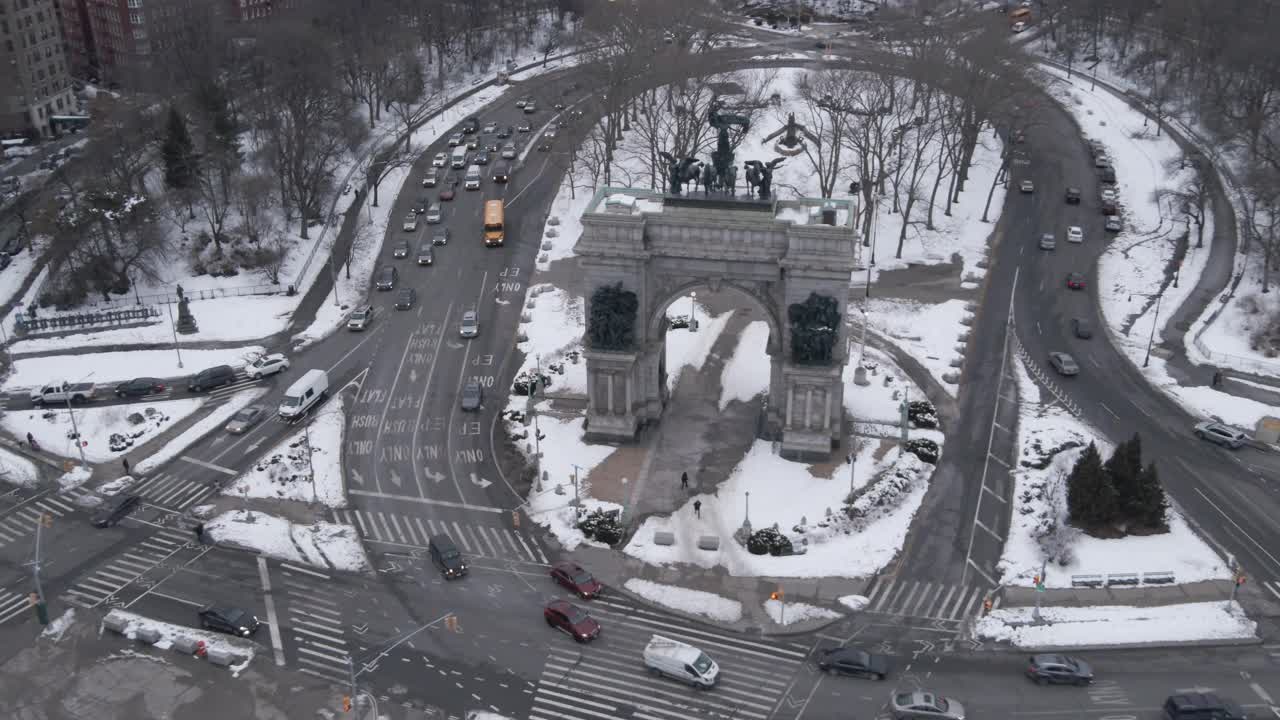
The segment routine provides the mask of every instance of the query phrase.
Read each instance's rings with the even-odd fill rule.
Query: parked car
[[[236,380],[236,373],[229,365],[218,365],[201,371],[192,377],[188,383],[188,391],[197,393],[231,384]]]
[[[1071,321],[1071,326],[1073,333],[1077,338],[1084,339],[1091,339],[1093,332],[1092,325],[1090,321],[1084,318],[1078,317],[1073,317]]]
[[[431,241],[432,245],[441,246],[447,245],[451,235],[450,229],[446,227],[442,227],[437,229],[433,232]]]
[[[225,427],[226,431],[231,434],[242,434],[246,432],[263,419],[266,415],[266,407],[259,405],[252,405],[242,409],[234,415]]]
[[[393,246],[392,255],[394,259],[402,259],[407,257],[410,251],[410,246],[408,240],[400,240]]]
[[[418,221],[417,214],[411,210],[404,219],[402,225],[402,230],[405,232],[416,232],[418,225]]]
[[[820,670],[834,674],[840,674],[871,678],[877,680],[882,680],[886,677],[888,670],[888,660],[887,656],[872,654],[855,648],[839,647],[825,650],[820,654],[817,663]]]
[[[354,331],[361,331],[366,329],[372,323],[374,316],[374,309],[372,305],[366,305],[358,307],[352,311],[348,318],[347,325],[348,329]]]
[[[432,161],[432,166],[435,168],[442,168],[446,166],[448,162],[448,153],[440,152],[435,154]]]
[[[1078,243],[1083,242],[1083,231],[1081,226],[1069,226],[1067,233],[1067,242]]]
[[[112,527],[129,514],[141,504],[141,499],[138,495],[124,494],[113,498],[105,502],[93,516],[92,521],[93,527],[104,528]]]
[[[480,385],[476,382],[468,382],[464,386],[461,392],[460,401],[461,410],[470,412],[477,411],[481,408],[483,400],[483,392]]]
[[[273,353],[258,358],[246,368],[246,375],[250,378],[255,380],[286,371],[290,368],[290,362],[283,353]]]
[[[33,405],[40,406],[49,404],[70,402],[74,404],[80,404],[96,398],[97,387],[92,383],[52,383],[30,391],[29,398]]]
[[[473,338],[478,336],[478,315],[476,311],[465,311],[462,316],[459,327],[460,337],[467,338]]]
[[[1095,168],[1100,169],[1111,166],[1111,161],[1108,155],[1104,152],[1095,153],[1094,160]]]
[[[1055,370],[1060,374],[1064,376],[1074,376],[1079,374],[1079,367],[1074,359],[1070,354],[1063,352],[1051,352],[1049,355],[1050,363]]]
[[[1042,250],[1047,250],[1051,251],[1056,249],[1056,240],[1054,235],[1050,233],[1045,233],[1039,238],[1038,247]]]
[[[166,390],[165,383],[155,378],[142,377],[133,379],[119,384],[114,388],[115,396],[123,398],[142,397],[161,393]]]
[[[559,561],[552,566],[550,573],[551,579],[584,600],[596,598],[600,596],[605,587],[586,570],[576,563],[569,561]]]
[[[1114,232],[1118,232],[1122,230],[1122,222],[1119,215],[1112,214],[1106,217],[1104,227],[1106,231]]]
[[[1030,657],[1028,666],[1025,673],[1029,678],[1040,684],[1048,684],[1052,683],[1063,684],[1086,685],[1093,683],[1094,675],[1091,666],[1079,659],[1071,656],[1052,654],[1038,654]]]
[[[257,618],[241,608],[229,606],[207,606],[199,611],[198,615],[203,629],[216,631],[243,637],[251,637],[258,629],[260,624]]]
[[[1237,449],[1246,443],[1247,437],[1244,432],[1219,422],[1207,421],[1196,424],[1194,433],[1201,439],[1216,443],[1232,449]]]
[[[399,290],[395,304],[395,309],[400,310],[408,310],[412,308],[416,302],[416,292],[414,288],[410,287],[404,287]]]
[[[1117,189],[1113,187],[1105,187],[1100,190],[1100,199],[1103,201],[1117,202],[1119,198]]]
[[[568,634],[580,643],[586,643],[596,638],[600,634],[601,628],[598,622],[583,609],[567,601],[560,599],[556,599],[549,602],[544,608],[544,619],[549,626]]]
[[[1066,286],[1070,289],[1078,290],[1086,288],[1086,279],[1084,273],[1078,272],[1069,272],[1066,278]]]
[[[1019,184],[1020,191],[1023,193],[1033,193],[1035,188],[1034,187],[1034,182],[1030,179],[1023,179]]]
[[[393,290],[398,279],[398,272],[394,266],[384,266],[379,271],[375,285],[376,289],[382,291],[386,291]]]
[[[1065,199],[1067,204],[1078,204],[1081,202],[1082,192],[1080,188],[1076,187],[1068,187],[1065,192]]]
[[[966,714],[963,707],[958,701],[925,691],[896,693],[891,696],[890,710],[894,718],[898,720],[908,719],[913,720],[964,720]]]
[[[416,261],[419,266],[424,266],[433,265],[434,261],[432,243],[428,241],[421,244],[417,254]]]

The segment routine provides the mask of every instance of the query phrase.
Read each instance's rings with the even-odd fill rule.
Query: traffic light
[[[352,708],[351,696],[345,694],[342,698],[342,704],[343,712],[350,712]]]
[[[518,528],[520,527],[520,514],[518,510],[512,510],[512,519],[513,527]]]
[[[46,528],[51,528],[53,524],[53,518],[52,514],[46,512],[42,514],[41,519],[41,524]]]

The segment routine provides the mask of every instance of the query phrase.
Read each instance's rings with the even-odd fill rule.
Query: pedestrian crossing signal
[[[512,521],[513,527],[518,528],[520,527],[520,514],[518,510],[512,510]]]
[[[451,614],[446,619],[446,628],[454,633],[459,632],[459,622],[457,616]]]
[[[53,524],[53,518],[52,514],[48,513],[44,513],[41,517],[41,524],[46,528],[51,528]]]

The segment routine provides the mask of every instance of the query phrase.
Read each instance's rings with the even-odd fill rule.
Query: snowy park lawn
[[[893,360],[890,356],[872,347],[866,347],[863,364],[867,369],[868,386],[857,386],[854,382],[858,361],[855,349],[844,369],[843,380],[845,385],[844,402],[846,411],[855,422],[897,426],[901,420],[900,404],[905,397],[909,401],[926,400],[924,393]]]
[[[103,462],[127,455],[204,405],[206,397],[155,402],[143,402],[97,407],[91,405],[74,407],[75,425],[82,439],[85,458],[92,463]],[[72,419],[65,408],[56,407],[8,412],[0,420],[0,427],[16,439],[25,442],[26,433],[31,432],[42,449],[60,456],[79,460],[79,455],[72,434]],[[120,435],[124,443],[117,449],[112,449],[110,440],[113,435]],[[143,415],[143,422],[133,425],[128,418],[134,414]]]
[[[1237,602],[1220,601],[1170,605],[1155,607],[1109,606],[1071,608],[1063,607],[1045,607],[1040,612],[1047,624],[1032,624],[1034,608],[1001,608],[978,620],[975,629],[977,636],[1008,643],[1021,648],[1050,648],[1236,639],[1256,638],[1257,623],[1248,618]]]
[[[1188,356],[1194,361],[1234,368],[1250,373],[1280,377],[1280,357],[1269,357],[1251,347],[1250,338],[1280,317],[1280,293],[1272,292],[1262,294],[1261,289],[1262,261],[1252,258],[1244,270],[1244,276],[1238,287],[1239,291],[1223,306],[1220,314],[1210,325],[1206,322],[1218,303],[1211,303],[1188,332],[1188,339],[1204,328],[1198,339],[1210,353],[1207,357],[1195,343],[1187,342]]]
[[[164,379],[189,377],[208,367],[225,364],[240,369],[266,351],[261,346],[247,346],[242,348],[207,350],[187,350],[182,353],[183,367],[179,367],[176,353],[171,350],[130,351],[15,358],[12,371],[3,385],[3,391],[12,392],[21,389],[39,388],[45,384],[65,381],[71,383],[92,382],[98,385],[98,395],[110,396],[116,383],[139,377],[154,377]]]
[[[964,344],[959,338],[967,329],[962,320],[972,316],[963,300],[951,300],[937,304],[926,304],[905,300],[873,298],[868,305],[867,316],[871,329],[885,336],[900,348],[915,357],[954,398],[957,393],[957,385],[944,380],[945,375],[959,372],[958,368],[951,366],[952,361],[961,358]],[[859,310],[852,307],[847,311],[852,315]]]
[[[295,432],[262,456],[222,492],[226,495],[244,497],[292,500],[308,502],[316,501],[330,507],[345,507],[347,503],[341,465],[341,452],[344,424],[344,415],[341,403],[332,403],[312,419],[306,429]]]
[[[134,463],[134,472],[143,473],[150,472],[179,456],[189,447],[205,436],[216,431],[221,431],[235,414],[269,392],[269,388],[256,388],[239,392],[229,397],[207,414],[142,461]]]
[[[840,613],[829,609],[800,602],[788,602],[770,599],[763,603],[764,609],[773,622],[780,625],[789,625],[799,622],[821,620],[833,620],[844,616]]]
[[[740,602],[712,593],[658,583],[637,578],[630,578],[624,584],[625,589],[657,604],[685,613],[698,615],[720,622],[731,623],[740,620],[743,614],[743,608]]]
[[[1036,536],[1037,526],[1051,518],[1064,525],[1067,517],[1066,478],[1086,445],[1095,441],[1105,462],[1114,448],[1091,428],[1057,406],[1044,406],[1040,388],[1032,381],[1019,360],[1016,367],[1020,400],[1018,435],[1020,454],[1015,475],[1014,509],[1010,530],[999,565],[1002,584],[1030,587],[1045,557]],[[1099,575],[1173,572],[1176,583],[1227,578],[1230,574],[1224,562],[1189,526],[1176,507],[1170,505],[1168,533],[1110,539],[1095,538],[1071,529],[1071,561],[1065,565],[1050,563],[1045,574],[1047,587],[1070,588],[1073,575]],[[1077,446],[1057,453],[1046,468],[1036,469],[1048,452],[1070,443]]]
[[[295,524],[283,518],[256,511],[237,510],[220,514],[204,523],[206,536],[216,543],[250,550],[285,561],[312,565],[321,568],[357,572],[367,571],[370,567],[357,533],[353,526],[323,522],[311,525]]]
[[[25,487],[31,487],[35,485],[39,477],[38,471],[34,463],[15,453],[0,448],[0,483]]]
[[[581,357],[583,332],[585,328],[584,299],[547,284],[530,287],[526,300],[525,313],[530,320],[522,323],[518,331],[525,339],[518,344],[519,350],[525,354],[521,372],[533,373],[535,366],[540,364],[543,373],[551,378],[551,383],[544,392],[554,395],[586,395],[586,363]],[[552,365],[563,366],[563,373],[558,373],[551,369]],[[577,362],[570,357],[571,353],[577,353]]]

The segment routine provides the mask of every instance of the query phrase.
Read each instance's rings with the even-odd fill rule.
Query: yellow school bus
[[[484,225],[483,229],[485,246],[490,247],[501,247],[504,243],[504,202],[500,199],[486,201],[483,215]]]

